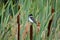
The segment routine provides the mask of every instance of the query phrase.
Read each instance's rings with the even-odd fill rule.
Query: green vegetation
[[[29,34],[30,33],[29,30],[28,31],[26,35],[23,34],[26,29],[27,26],[29,26],[29,25],[27,25],[28,24],[28,16],[29,14],[33,14],[33,16],[36,19],[37,22],[40,22],[40,27],[39,28],[41,29],[37,32],[37,25],[33,23],[33,40],[60,40],[60,0],[16,0],[14,1],[14,0],[9,0],[6,2],[6,4],[4,4],[4,2],[2,0],[0,0],[0,40],[17,40],[17,28],[18,26],[17,26],[17,15],[18,15],[18,13],[20,13],[20,26],[21,28],[20,28],[20,40],[25,39],[25,40],[30,40],[30,35]],[[50,32],[50,36],[49,37],[47,37],[47,31],[49,31],[47,29],[50,20],[52,19],[53,21],[52,21],[51,30],[50,30],[51,32]],[[55,9],[55,12],[52,15],[51,10],[52,8]],[[20,9],[18,10],[18,6],[20,6]],[[52,19],[52,16],[53,16],[53,19]],[[29,27],[27,29],[29,29]],[[14,3],[14,4],[13,3]],[[26,26],[27,25],[27,26]],[[24,36],[24,37],[23,37]]]

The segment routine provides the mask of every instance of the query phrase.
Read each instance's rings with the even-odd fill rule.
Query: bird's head
[[[34,16],[31,14],[29,14],[29,16]]]

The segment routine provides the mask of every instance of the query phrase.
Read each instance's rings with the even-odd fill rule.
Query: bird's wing
[[[34,21],[32,22],[36,23],[35,19],[33,17],[29,17]]]

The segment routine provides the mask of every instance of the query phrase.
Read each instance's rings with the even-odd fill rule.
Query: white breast
[[[33,22],[30,18],[29,16],[29,21],[33,23]]]

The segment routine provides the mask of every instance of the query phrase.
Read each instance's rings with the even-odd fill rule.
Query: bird
[[[28,19],[31,23],[35,23],[36,25],[36,20],[34,19],[32,14],[29,14]]]

